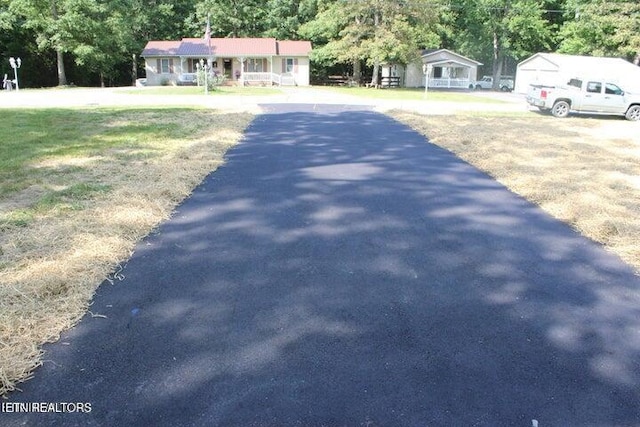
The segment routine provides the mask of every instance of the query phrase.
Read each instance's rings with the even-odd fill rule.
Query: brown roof
[[[274,38],[211,38],[209,47],[203,38],[185,38],[180,41],[149,41],[142,53],[142,57],[157,56],[206,56],[210,54],[218,57],[227,56],[272,56],[276,55],[301,56],[307,56],[311,50],[311,43],[307,41],[278,41]]]
[[[181,43],[180,41],[149,41],[142,52],[141,56],[176,56]]]
[[[278,49],[278,54],[282,56],[308,56],[312,49],[310,41],[277,41]]]

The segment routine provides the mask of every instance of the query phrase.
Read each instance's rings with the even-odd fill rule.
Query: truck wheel
[[[474,88],[474,85],[473,84],[469,84],[469,87],[467,87],[471,90],[475,89]]]
[[[563,118],[568,116],[570,110],[570,106],[568,102],[564,101],[557,101],[553,106],[551,110],[551,112],[554,117]]]
[[[627,111],[625,115],[625,119],[632,121],[636,121],[640,120],[640,105],[632,105]]]
[[[500,88],[502,92],[509,92],[510,90],[508,86],[501,86],[501,88]]]
[[[475,86],[476,91],[477,90],[481,90],[482,88],[482,86],[478,84]]]

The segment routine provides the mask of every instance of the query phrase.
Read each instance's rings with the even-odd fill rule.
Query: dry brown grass
[[[96,288],[118,265],[130,256],[136,242],[146,235],[159,223],[169,217],[176,204],[183,200],[204,177],[222,163],[224,153],[237,142],[252,116],[244,113],[226,114],[205,110],[172,110],[170,114],[146,113],[139,111],[125,112],[99,130],[88,131],[96,143],[91,150],[75,155],[46,155],[27,165],[35,175],[46,168],[46,179],[38,179],[28,187],[10,194],[0,201],[0,392],[3,396],[27,378],[42,359],[41,345],[58,339],[61,332],[76,323],[83,315]],[[106,189],[75,201],[71,207],[59,203],[46,209],[32,209],[47,191],[68,188],[79,183],[98,183]],[[160,129],[141,149],[140,141],[101,148],[99,141],[112,129],[135,127],[141,123]],[[26,223],[11,220],[12,216],[26,209],[33,212]]]
[[[426,116],[396,111],[391,115],[430,138],[432,142],[451,151],[461,158],[488,173],[510,189],[537,204],[553,216],[570,224],[584,235],[603,244],[640,272],[640,123],[627,122],[621,119],[572,117],[567,119],[558,119],[533,112],[524,115]]]

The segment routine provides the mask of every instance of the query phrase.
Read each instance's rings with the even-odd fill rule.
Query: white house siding
[[[158,85],[176,84],[178,78],[181,73],[180,60],[179,58],[147,58],[145,61],[145,66],[147,85],[151,86]],[[157,66],[158,59],[171,59],[173,62],[173,73],[161,73]]]
[[[310,62],[308,57],[281,56],[273,57],[273,73],[280,75],[285,74],[285,71],[283,65],[284,61],[288,58],[293,58],[294,62],[295,72],[293,73],[294,77],[295,85],[300,86],[309,86],[309,80]]]
[[[296,75],[296,84],[299,86],[309,86],[310,82],[309,83],[310,67],[310,62],[309,58],[305,57],[298,57],[298,71]]]
[[[404,75],[404,86],[414,88],[425,87],[425,77],[423,69],[423,64],[431,64],[433,68],[431,72],[430,79],[442,79],[464,79],[473,82],[477,79],[477,68],[481,63],[444,49],[439,50],[423,54],[421,60],[410,63],[406,67]],[[439,72],[435,68],[440,68]],[[437,86],[442,87],[442,85]]]
[[[413,62],[415,63],[408,64],[405,71],[405,86],[409,88],[413,88],[424,87],[425,83],[425,75],[423,71],[421,62]]]
[[[538,53],[518,64],[514,92],[519,93],[527,93],[530,84],[562,85],[567,83],[569,79],[578,77],[587,78],[608,79],[613,83],[619,84],[623,89],[636,92],[640,90],[640,68],[620,58],[594,57],[554,54]]]

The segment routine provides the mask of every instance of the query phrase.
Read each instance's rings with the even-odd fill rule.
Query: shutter
[[[169,59],[169,73],[173,74],[174,72],[174,66],[173,59]]]
[[[282,60],[282,67],[281,72],[282,74],[286,73],[286,60],[284,57]]]
[[[262,60],[262,70],[263,72],[267,72],[268,71],[267,60],[268,59],[264,58]]]
[[[293,71],[296,75],[298,72],[298,59],[296,58],[294,58],[294,66]]]
[[[162,72],[161,63],[161,59],[158,58],[156,61],[156,73],[159,74]]]
[[[188,59],[187,61],[188,67],[188,73],[193,73],[193,61],[192,59]]]

